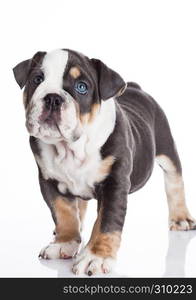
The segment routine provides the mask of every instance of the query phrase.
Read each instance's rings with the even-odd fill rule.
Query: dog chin
[[[61,130],[62,128],[57,129],[53,128],[47,128],[40,126],[32,128],[27,128],[28,131],[30,136],[32,136],[41,140],[45,143],[50,144],[55,144],[61,141],[65,141],[66,143],[70,143],[74,142],[79,139],[82,133],[78,128],[75,128],[75,130]]]
[[[64,139],[63,138],[63,137],[57,129],[50,128],[46,128],[42,126],[34,126],[36,125],[29,127],[30,126],[26,126],[28,131],[29,135],[39,139],[45,142],[46,143],[51,144],[56,143]]]

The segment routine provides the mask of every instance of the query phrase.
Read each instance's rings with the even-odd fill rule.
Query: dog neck
[[[62,141],[55,144],[57,152],[58,160],[62,160],[68,152],[71,152],[75,159],[82,163],[86,160],[86,158],[90,156],[94,153],[100,150],[100,149],[104,144],[107,140],[110,135],[113,131],[115,126],[116,116],[115,103],[113,98],[106,101],[102,101],[100,111],[96,117],[91,123],[84,126],[83,131],[79,139],[73,142]]]

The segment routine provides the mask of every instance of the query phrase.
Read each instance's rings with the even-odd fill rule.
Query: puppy
[[[135,83],[130,82],[126,84],[119,74],[109,68],[102,62],[96,59],[90,59],[80,53],[66,49],[60,49],[48,53],[44,52],[37,52],[33,57],[20,63],[13,69],[15,78],[21,89],[25,86],[23,98],[26,115],[26,126],[30,136],[30,143],[39,171],[39,181],[43,197],[50,208],[55,225],[55,240],[41,251],[40,256],[45,259],[70,258],[77,254],[81,241],[81,232],[88,201],[93,198],[97,199],[98,213],[89,242],[76,258],[73,267],[73,273],[78,274],[84,273],[91,275],[103,272],[110,272],[114,263],[120,244],[122,231],[126,213],[128,195],[144,186],[151,175],[155,158],[163,170],[169,209],[169,230],[188,230],[196,228],[196,223],[186,208],[181,165],[165,114],[153,98],[146,93]]]

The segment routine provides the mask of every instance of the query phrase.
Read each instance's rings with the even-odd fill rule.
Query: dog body
[[[25,85],[24,96],[24,103],[26,114],[26,125],[30,135],[30,144],[39,169],[39,181],[43,196],[51,211],[56,226],[54,242],[41,251],[40,256],[44,258],[66,258],[74,256],[78,251],[81,241],[80,234],[88,200],[93,198],[97,199],[98,207],[98,214],[90,240],[86,246],[77,257],[74,263],[73,272],[77,274],[84,272],[90,275],[102,272],[109,272],[113,266],[120,243],[122,230],[126,213],[127,201],[127,195],[142,187],[151,175],[155,158],[164,171],[165,185],[169,208],[170,230],[185,230],[195,228],[195,220],[191,217],[185,204],[184,189],[180,162],[165,114],[156,102],[135,83],[126,84],[120,76],[100,61],[95,59],[90,59],[80,53],[69,50],[56,50],[48,53],[42,52],[36,53],[32,59],[22,62],[14,68],[15,78],[22,89]]]

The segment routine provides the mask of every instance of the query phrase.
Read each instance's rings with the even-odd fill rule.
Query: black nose
[[[53,110],[58,110],[62,103],[63,103],[63,99],[60,95],[53,93],[49,93],[51,94],[47,94],[44,98],[45,106],[48,110],[52,109]]]

